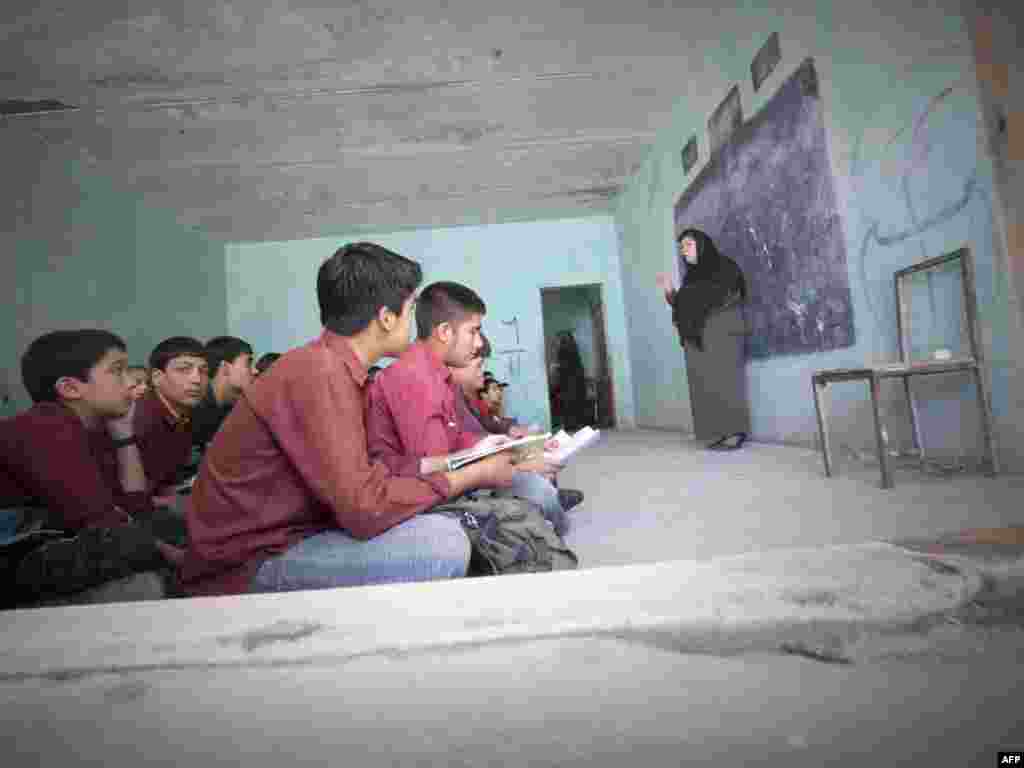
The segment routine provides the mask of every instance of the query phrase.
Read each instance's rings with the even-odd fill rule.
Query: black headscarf
[[[684,345],[687,340],[692,341],[699,350],[703,348],[702,334],[709,313],[724,304],[731,295],[738,293],[741,298],[746,298],[746,281],[738,265],[730,258],[720,253],[708,234],[696,229],[686,229],[677,238],[677,242],[688,236],[696,242],[697,260],[695,264],[686,263],[686,271],[681,288],[677,291],[673,301],[673,320],[680,335],[680,343]]]

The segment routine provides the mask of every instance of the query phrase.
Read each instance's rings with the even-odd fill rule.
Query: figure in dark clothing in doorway
[[[743,341],[728,329],[725,315],[729,314],[735,324],[742,324],[739,305],[747,296],[746,279],[736,262],[719,252],[711,238],[701,230],[684,229],[676,239],[683,275],[682,286],[676,290],[668,274],[658,274],[658,285],[672,309],[672,321],[676,327],[681,345],[687,350],[687,365],[695,422],[703,422],[697,433],[706,432],[708,423],[713,422],[714,433],[720,436],[707,447],[717,450],[736,450],[744,444],[749,428],[749,407],[746,402],[742,377]],[[713,343],[704,337],[711,316],[719,318]],[[719,431],[719,425],[729,425]]]
[[[554,412],[553,419],[556,425],[570,432],[580,429],[585,425],[586,401],[586,390],[585,373],[576,340],[570,331],[561,331],[556,337],[556,370],[554,378],[553,397]]]

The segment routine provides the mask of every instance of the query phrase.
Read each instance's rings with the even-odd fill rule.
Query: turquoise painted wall
[[[425,283],[448,279],[469,285],[479,292],[489,308],[483,325],[496,353],[488,368],[512,383],[505,394],[510,412],[524,423],[550,424],[544,357],[540,288],[544,287],[604,282],[611,362],[618,397],[617,414],[620,425],[629,426],[634,423],[629,353],[615,228],[611,216],[575,219],[360,235],[357,239],[374,241],[420,262],[425,272]],[[251,341],[260,351],[284,351],[305,342],[320,332],[314,280],[320,264],[349,239],[340,237],[276,243],[237,243],[226,246],[228,313],[229,332]],[[519,342],[517,347],[513,327],[502,322],[518,319]],[[508,351],[517,348],[524,350],[517,354]]]
[[[208,337],[226,332],[226,301],[223,245],[182,227],[173,216],[120,188],[98,168],[64,156],[61,146],[44,146],[34,139],[28,119],[16,126],[7,126],[3,151],[10,182],[3,193],[6,220],[1,241],[4,252],[4,334],[1,338],[6,385],[13,396],[7,414],[30,403],[21,383],[19,358],[34,337],[51,330],[80,327],[103,327],[124,337],[132,361],[143,363],[154,345],[167,336],[185,334]]]
[[[913,9],[909,3],[886,4],[814,2],[787,3],[786,9],[743,3],[722,9],[691,76],[683,76],[671,126],[660,133],[643,165],[622,195],[615,219],[620,242],[638,425],[692,429],[683,355],[670,322],[670,312],[655,290],[655,273],[670,270],[674,255],[672,214],[674,204],[708,156],[707,119],[735,82],[739,84],[745,117],[754,114],[806,56],[816,59],[838,204],[846,244],[857,341],[855,347],[834,352],[750,362],[748,369],[754,435],[761,439],[814,444],[817,437],[809,377],[814,370],[896,358],[893,271],[968,244],[973,252],[984,349],[989,361],[995,417],[1007,437],[1011,380],[1006,342],[1009,317],[1006,269],[993,247],[991,160],[981,148],[977,88],[967,30],[957,3],[951,0]],[[974,389],[954,381],[925,386],[923,425],[926,442],[947,452],[977,452]],[[871,435],[863,384],[832,387],[833,429],[853,446],[870,445]],[[773,30],[780,34],[782,61],[756,94],[750,81],[750,61]],[[906,410],[894,391],[890,399],[890,436],[901,445],[910,439]],[[680,149],[696,133],[701,160],[688,176],[682,172]],[[1021,448],[1004,439],[1003,458],[1020,467]]]

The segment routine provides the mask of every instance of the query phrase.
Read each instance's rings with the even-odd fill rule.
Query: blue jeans
[[[254,577],[250,588],[250,592],[276,592],[400,582],[425,581],[460,577],[465,575],[470,557],[469,541],[459,522],[439,514],[419,514],[369,540],[357,540],[338,530],[330,530],[310,537],[294,545],[284,553],[271,557],[262,564]]]
[[[558,535],[564,535],[568,529],[568,518],[560,502],[557,489],[549,480],[541,475],[530,472],[520,472],[515,475],[512,486],[496,491],[495,495],[505,497],[517,497],[532,502],[540,507],[545,518],[552,523]]]

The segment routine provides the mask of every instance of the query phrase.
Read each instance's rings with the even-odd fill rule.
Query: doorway
[[[606,317],[602,282],[578,285],[540,288],[541,296],[546,371],[553,432],[562,429],[571,432],[587,425],[607,429],[615,426],[614,392],[612,370],[608,353]]]

